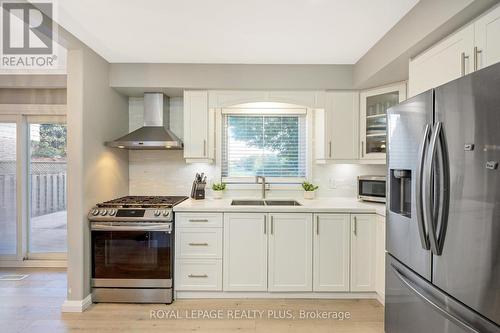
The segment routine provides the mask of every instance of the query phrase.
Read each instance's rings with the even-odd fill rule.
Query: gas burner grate
[[[101,203],[96,206],[101,207],[137,207],[164,208],[168,207],[169,208],[189,198],[185,196],[126,196],[120,198]]]

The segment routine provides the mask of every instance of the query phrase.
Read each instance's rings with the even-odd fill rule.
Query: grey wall
[[[110,71],[110,83],[112,87],[138,87],[155,88],[160,87],[198,89],[278,89],[287,90],[346,89],[352,88],[352,65],[238,65],[226,64],[222,65],[214,64],[141,64],[129,63],[127,64],[111,64]]]
[[[128,131],[128,98],[119,94],[109,86],[109,64],[97,54],[83,45],[68,51],[67,119],[68,129],[68,300],[83,300],[90,292],[90,236],[86,214],[95,203],[107,200],[128,194],[128,152],[104,147],[104,142],[122,135]]]

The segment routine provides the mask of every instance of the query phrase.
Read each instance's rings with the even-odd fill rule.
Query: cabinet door
[[[387,109],[406,99],[406,85],[404,82],[398,84],[365,91],[360,94],[360,158],[363,160],[378,160],[385,164],[386,154],[387,119],[386,117]]]
[[[349,291],[349,262],[350,224],[350,214],[316,214],[315,221],[313,241],[313,291],[319,291],[332,292]]]
[[[474,50],[474,57],[473,61],[475,69],[477,70],[496,63],[500,61],[500,6],[498,6],[478,19],[475,23],[475,41],[476,47]]]
[[[184,91],[184,159],[209,159],[209,120],[208,97],[208,91]]]
[[[328,160],[358,160],[359,130],[359,92],[344,92],[328,92],[326,95],[325,109],[319,109],[315,110],[315,126],[314,130],[315,138],[315,158],[318,163],[322,163]]]
[[[411,97],[430,89],[436,87],[467,74],[473,71],[473,65],[472,61],[474,44],[474,25],[470,24],[440,42],[410,61],[409,68],[409,96]]]
[[[379,296],[379,299],[384,303],[385,293],[385,238],[385,217],[378,215],[376,217],[376,291]]]
[[[233,213],[231,214],[224,214],[224,245],[223,268],[223,289],[226,291],[267,291],[267,233],[268,231],[267,214],[261,213]]]
[[[312,214],[290,213],[281,213],[279,214],[270,214],[269,254],[269,262],[268,287],[269,291],[312,291]]]
[[[376,226],[375,215],[367,214],[351,214],[351,284],[351,291],[366,292],[370,292],[375,291],[375,238]]]

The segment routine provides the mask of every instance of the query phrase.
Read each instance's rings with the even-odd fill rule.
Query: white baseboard
[[[376,297],[379,302],[383,305],[385,306],[385,293],[380,293],[382,292],[378,293],[377,293]]]
[[[2,260],[0,263],[0,267],[5,268],[29,267],[46,268],[67,268],[67,260]]]
[[[378,299],[377,294],[373,292],[359,293],[337,292],[306,292],[302,293],[292,292],[275,292],[271,293],[265,292],[226,292],[192,291],[175,291],[175,299],[191,299],[195,298],[206,299],[227,299],[244,298],[251,299],[255,298],[264,299],[288,298],[303,299]]]
[[[65,300],[61,307],[61,312],[76,312],[80,313],[85,311],[92,303],[92,295],[90,294],[82,300]]]

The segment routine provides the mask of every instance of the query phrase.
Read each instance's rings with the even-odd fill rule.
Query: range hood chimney
[[[140,150],[176,150],[184,148],[182,142],[169,128],[169,104],[168,98],[162,93],[144,93],[144,126],[128,134],[113,141],[104,143],[109,147]]]

